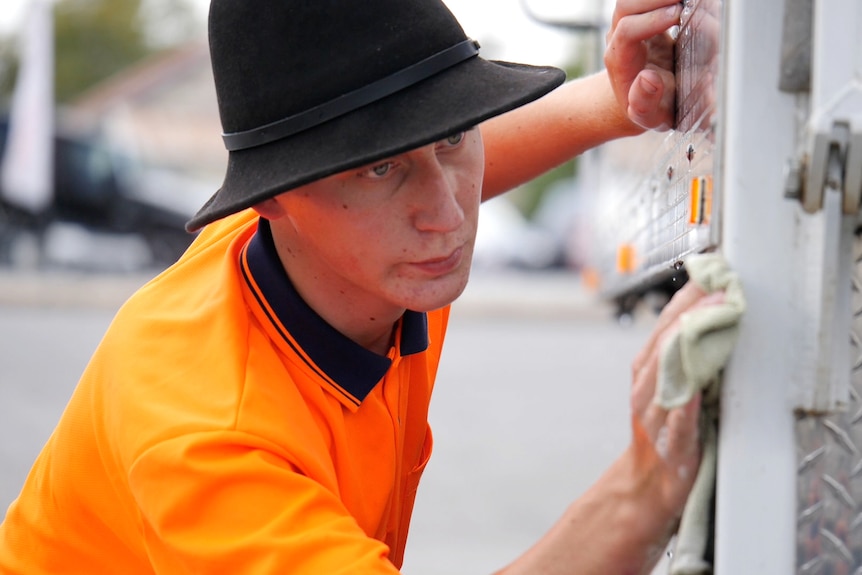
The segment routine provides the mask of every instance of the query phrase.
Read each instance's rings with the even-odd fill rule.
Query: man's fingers
[[[615,96],[633,123],[647,129],[667,129],[673,126],[675,88],[672,71],[673,41],[667,33],[671,27],[678,25],[682,8],[679,3],[666,0],[618,0],[612,24],[606,37],[607,47],[604,57],[605,66],[611,78]],[[648,68],[652,68],[654,73],[639,76]],[[665,70],[666,74],[656,73],[657,69]]]
[[[675,483],[679,485],[690,487],[695,481],[701,454],[700,432],[699,423],[700,415],[701,395],[697,394],[686,406],[672,410],[667,416],[667,455],[665,461]],[[679,502],[680,509],[684,504],[685,498],[683,496]]]
[[[673,124],[673,87],[674,77],[672,72],[646,69],[636,77],[629,90],[627,114],[632,121],[643,128],[663,131],[671,128]]]
[[[624,47],[644,41],[668,31],[672,27],[679,24],[679,20],[682,9],[682,5],[676,2],[669,5],[663,0],[657,8],[648,10],[640,6],[641,12],[633,13],[623,10],[618,2],[614,16],[614,20],[608,36],[609,44],[618,43]]]
[[[662,311],[653,330],[649,340],[633,362],[633,370],[638,371],[643,367],[650,356],[658,352],[658,346],[670,326],[684,313],[691,308],[702,298],[706,295],[702,288],[693,282],[688,282],[681,289],[677,291]]]
[[[633,414],[637,417],[642,417],[653,403],[653,399],[655,394],[658,366],[658,353],[650,353],[643,358],[640,365],[634,368],[633,379],[633,385],[631,397],[631,406]]]
[[[612,28],[614,28],[623,17],[630,15],[647,13],[669,8],[675,5],[680,6],[679,0],[618,0],[616,3],[612,21]]]
[[[670,453],[678,454],[682,457],[689,457],[696,454],[699,443],[699,422],[701,399],[701,394],[697,393],[685,406],[671,410],[667,416],[668,440],[668,449]]]

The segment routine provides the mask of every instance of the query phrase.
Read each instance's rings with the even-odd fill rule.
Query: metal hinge
[[[785,18],[780,89],[786,92],[807,94],[807,120],[798,156],[788,161],[785,196],[799,200],[806,212],[813,213],[823,209],[825,192],[838,191],[842,198],[841,212],[848,215],[858,214],[862,200],[862,39],[858,39],[857,27],[862,27],[862,10],[855,0],[840,0],[841,9],[831,2],[804,0],[785,0]]]
[[[798,198],[806,212],[812,213],[823,209],[824,195],[828,190],[838,192],[842,198],[841,212],[850,216],[859,212],[862,201],[862,99],[860,99],[859,113],[845,118],[825,118],[824,125],[813,127],[808,140],[807,150],[801,159],[792,161],[788,170],[786,191],[788,196]]]

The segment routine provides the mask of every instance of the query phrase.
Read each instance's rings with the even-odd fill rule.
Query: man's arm
[[[677,524],[698,470],[699,456],[698,420],[699,414],[699,398],[678,409],[666,411],[653,402],[661,344],[677,328],[680,315],[697,307],[722,303],[723,293],[707,295],[690,281],[664,309],[652,337],[633,365],[632,410],[632,440],[630,446],[589,490],[569,507],[551,530],[528,551],[498,575],[540,574],[547,575],[629,575],[649,573],[659,559]]]
[[[606,72],[602,72],[567,83],[541,99],[503,115],[496,117],[480,125],[485,148],[485,171],[482,198],[486,200],[512,189],[577,156],[589,149],[616,138],[638,134],[644,130],[631,122],[617,103]]]
[[[487,200],[526,182],[591,148],[613,139],[639,134],[646,129],[667,129],[673,125],[674,110],[673,43],[666,31],[679,22],[681,8],[678,2],[669,0],[619,0],[608,35],[604,71],[570,82],[539,100],[483,123],[481,127],[486,153],[483,199]]]

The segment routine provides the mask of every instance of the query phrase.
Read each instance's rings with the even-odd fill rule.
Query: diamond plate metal
[[[851,371],[851,385],[849,403],[844,411],[824,415],[803,413],[797,414],[796,435],[798,455],[797,573],[801,575],[862,575],[862,458],[862,238],[855,236],[852,285]]]

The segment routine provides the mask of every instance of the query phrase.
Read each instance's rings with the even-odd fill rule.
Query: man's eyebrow
[[[390,155],[361,165],[353,169],[355,170],[360,170],[396,160],[408,152],[402,152],[402,153]]]

